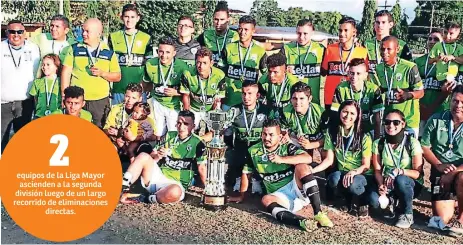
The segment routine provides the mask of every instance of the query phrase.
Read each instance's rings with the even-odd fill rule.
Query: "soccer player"
[[[457,85],[450,97],[450,110],[434,114],[428,121],[425,127],[421,142],[424,158],[432,165],[430,181],[431,181],[433,216],[429,223],[434,227],[442,228],[442,223],[447,226],[450,235],[455,236],[463,236],[463,133],[463,85]],[[459,211],[454,222],[450,222],[454,215],[455,207],[455,200],[457,200]]]
[[[221,99],[225,98],[225,74],[220,69],[213,67],[212,52],[208,49],[202,46],[196,54],[196,65],[185,71],[183,74],[180,91],[182,94],[183,109],[192,111],[195,115],[195,129],[199,129],[200,122],[205,120],[206,114],[208,112],[220,108]]]
[[[424,95],[423,83],[422,81],[416,64],[398,57],[399,47],[399,42],[397,38],[393,36],[388,36],[383,39],[381,43],[381,54],[384,62],[376,66],[376,72],[378,81],[377,84],[380,84],[381,91],[385,96],[385,113],[391,110],[396,109],[403,112],[407,125],[407,131],[413,133],[414,137],[418,138],[420,120],[419,101]]]
[[[435,64],[428,64],[430,53],[429,53],[413,60],[417,65],[421,78],[425,81],[423,82],[424,88],[424,96],[420,100],[420,127],[419,136],[421,136],[423,132],[426,121],[436,112],[444,110],[442,103],[438,103],[447,97],[447,93],[443,93],[441,84],[437,81],[436,74],[436,69]],[[434,30],[429,35],[427,43],[427,48],[428,52],[437,44],[443,41],[442,35],[440,31]]]
[[[64,98],[63,100],[64,108],[59,110],[54,111],[50,114],[62,114],[76,116],[85,120],[92,122],[92,117],[91,113],[83,109],[85,105],[84,90],[80,87],[74,86],[70,86],[64,90]]]
[[[286,57],[280,53],[276,53],[268,57],[267,62],[268,72],[259,78],[259,82],[265,92],[265,98],[266,104],[278,113],[279,110],[288,104],[289,104],[291,96],[291,88],[294,84],[298,82],[298,79],[287,70],[286,61]],[[276,115],[277,118],[280,115]]]
[[[214,29],[205,30],[202,34],[198,36],[197,40],[200,44],[202,46],[206,47],[212,51],[214,64],[217,68],[222,69],[225,73],[226,69],[224,58],[222,57],[222,53],[225,48],[227,44],[234,42],[239,41],[239,36],[238,32],[229,28],[229,23],[230,19],[229,12],[226,2],[219,2],[216,7],[214,11],[213,21]]]
[[[362,130],[365,132],[370,132],[375,139],[379,138],[380,134],[381,117],[380,113],[384,110],[384,106],[380,88],[368,78],[368,68],[363,59],[356,58],[351,60],[349,65],[350,69],[349,70],[348,81],[344,81],[339,84],[335,91],[331,108],[333,111],[337,112],[341,103],[347,100],[355,100],[360,105],[362,114],[361,116],[362,126]]]
[[[187,16],[182,16],[178,19],[177,28],[177,32],[178,38],[175,40],[176,58],[183,61],[190,67],[195,66],[195,56],[198,51],[201,47],[199,42],[193,38],[193,34],[195,30],[194,22],[191,17]]]
[[[281,48],[280,52],[284,54],[287,60],[288,70],[299,78],[299,81],[306,83],[311,87],[312,95],[312,102],[320,105],[320,68],[325,50],[325,47],[319,43],[311,40],[314,30],[314,26],[313,22],[307,19],[303,19],[298,21],[296,29],[297,38],[296,42],[287,43]]]
[[[152,152],[151,156],[146,153],[140,153],[124,174],[123,179],[123,193],[121,199],[121,203],[131,203],[143,201],[147,201],[153,203],[172,203],[182,201],[185,195],[185,190],[191,185],[195,171],[199,172],[200,178],[204,185],[206,178],[206,147],[199,137],[193,133],[194,127],[194,114],[189,111],[180,111],[176,124],[177,130],[168,133],[165,142]],[[142,195],[132,200],[129,193],[130,187],[140,176],[141,184],[149,194],[147,200]]]
[[[314,218],[322,227],[333,227],[333,224],[324,211],[322,213],[319,189],[317,181],[312,173],[309,165],[312,161],[312,157],[306,152],[291,143],[281,143],[283,137],[279,121],[274,119],[264,121],[261,137],[262,141],[249,148],[247,160],[242,172],[241,182],[240,195],[236,197],[230,197],[230,202],[243,202],[248,186],[249,174],[256,170],[262,176],[267,195],[262,198],[261,202],[267,210],[274,217],[282,223],[299,227],[303,230],[308,231],[312,231],[316,228],[316,224],[305,218],[294,214],[310,203],[314,212]]]
[[[149,101],[151,104],[155,122],[156,124],[156,136],[159,138],[165,135],[167,131],[176,131],[176,122],[181,105],[180,85],[183,72],[189,68],[186,63],[178,59],[174,58],[176,54],[175,49],[175,41],[169,37],[164,37],[160,39],[158,51],[158,57],[149,59],[146,63],[145,70],[145,74],[143,79],[144,91],[150,91],[152,97]]]
[[[136,26],[140,19],[140,13],[135,4],[128,4],[123,7],[122,11],[121,18],[124,23],[124,28],[109,35],[108,46],[116,53],[121,71],[121,81],[113,84],[111,92],[112,102],[112,106],[124,102],[125,90],[130,83],[140,84],[143,77],[145,66],[145,62],[152,53],[153,49],[151,44],[152,40],[150,35],[137,29]]]
[[[364,59],[366,64],[368,64],[367,50],[365,48],[358,46],[358,47],[354,44],[355,36],[357,35],[356,24],[355,20],[350,17],[343,17],[339,22],[339,42],[329,45],[326,50],[324,56],[321,69],[321,75],[326,77],[324,89],[324,104],[327,110],[331,107],[335,89],[341,81],[347,79],[348,63],[354,58],[359,58]]]
[[[261,74],[265,73],[267,67],[266,63],[267,57],[265,49],[258,45],[252,38],[255,31],[256,21],[252,16],[244,16],[240,18],[238,31],[240,38],[240,41],[228,44],[224,50],[222,57],[227,65],[226,76],[227,85],[226,96],[223,103],[223,108],[225,111],[241,102],[241,88],[244,81],[248,81],[257,82]]]
[[[381,40],[386,37],[391,35],[392,30],[394,26],[392,15],[388,10],[382,10],[377,12],[374,16],[375,20],[374,27],[375,34],[375,38],[370,40],[365,41],[364,45],[368,50],[369,67],[369,71],[371,74],[375,74],[375,66],[382,62],[380,47]],[[402,40],[398,40],[399,44],[399,49],[398,53],[401,58],[407,60],[412,61],[412,54],[406,42]]]

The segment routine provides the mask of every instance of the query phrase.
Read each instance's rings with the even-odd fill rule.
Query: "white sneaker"
[[[237,177],[239,178],[236,178],[236,182],[233,188],[233,189],[235,192],[239,192],[240,191],[241,177]]]
[[[257,193],[262,194],[262,187],[260,181],[259,181],[254,178],[252,178],[252,194],[253,194]]]

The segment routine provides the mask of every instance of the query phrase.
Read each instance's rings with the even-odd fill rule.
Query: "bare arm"
[[[306,152],[291,156],[279,156],[275,155],[275,162],[279,163],[290,164],[288,165],[307,164],[312,163],[312,157]],[[269,159],[271,159],[272,160],[270,156]],[[279,160],[276,159],[280,158],[279,159]]]
[[[186,110],[190,110],[190,98],[189,94],[185,93],[183,93],[182,96],[183,109]]]
[[[109,72],[101,71],[100,76],[101,77],[109,82],[119,82],[121,79],[121,72]]]
[[[332,165],[334,161],[334,151],[332,150],[327,150],[326,152],[326,156],[321,163],[312,169],[312,173],[315,173],[323,171]]]
[[[378,139],[380,138],[381,126],[381,117],[380,112],[376,112],[374,115],[375,120],[374,131],[374,140]]]
[[[379,186],[383,185],[384,181],[384,179],[382,175],[382,169],[381,162],[380,158],[378,154],[374,154],[372,155],[373,161],[373,165],[375,176],[375,178],[377,182],[378,186]]]
[[[206,180],[207,172],[206,164],[199,164],[198,166],[198,170],[200,177],[201,180],[204,185],[206,184]]]
[[[70,86],[70,82],[73,68],[68,66],[63,66],[61,74],[61,93],[64,99],[64,90],[68,87]]]
[[[422,171],[423,163],[423,159],[422,154],[417,154],[419,155],[413,156],[412,161],[412,169],[405,169],[404,171],[404,175],[416,180],[417,179],[419,178],[420,174]]]

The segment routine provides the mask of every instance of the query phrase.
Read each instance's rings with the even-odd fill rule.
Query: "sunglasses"
[[[385,119],[383,123],[383,125],[387,125],[386,126],[391,124],[392,122],[394,126],[397,126],[403,121],[399,120],[391,120]]]
[[[8,33],[11,34],[23,34],[24,32],[24,30],[8,30]]]
[[[433,41],[438,42],[441,40],[437,37],[430,37],[429,36],[428,41]]]

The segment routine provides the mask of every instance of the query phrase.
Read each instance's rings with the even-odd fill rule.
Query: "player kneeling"
[[[263,130],[261,135],[262,141],[249,148],[248,152],[249,156],[242,173],[241,181],[240,196],[236,197],[230,197],[229,201],[234,202],[242,202],[248,187],[249,174],[256,170],[262,176],[264,185],[268,194],[262,198],[262,202],[268,211],[278,220],[288,225],[299,226],[302,230],[310,231],[316,229],[316,223],[295,214],[298,211],[307,205],[311,204],[315,214],[314,218],[321,226],[328,227],[333,227],[333,224],[326,214],[321,211],[321,205],[319,189],[317,182],[310,170],[309,165],[312,161],[312,157],[306,152],[291,143],[281,143],[283,138],[281,131],[279,120],[267,120],[263,126]]]
[[[199,137],[192,133],[195,127],[194,122],[194,114],[189,111],[181,111],[178,116],[176,127],[177,131],[168,132],[166,139],[164,144],[160,144],[159,148],[153,150],[151,154],[142,153],[136,157],[134,161],[129,167],[123,178],[123,193],[120,201],[123,203],[131,203],[144,202],[148,201],[152,203],[172,203],[182,201],[185,195],[185,191],[191,184],[196,170],[198,171],[202,182],[204,183],[206,178],[206,147]],[[141,184],[149,194],[147,198],[143,195],[139,195],[135,198],[131,197],[129,191],[131,185],[141,176]]]

